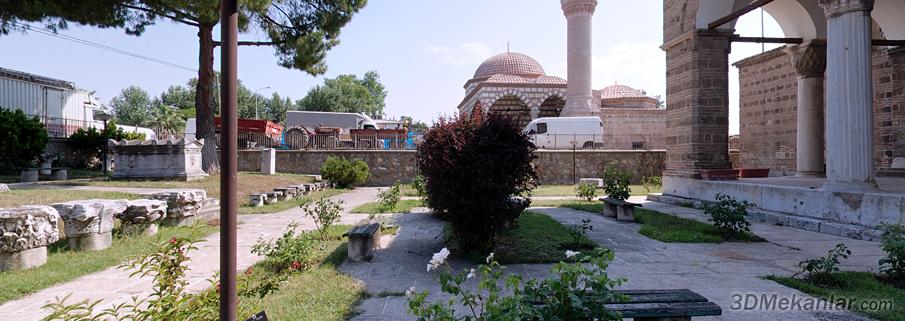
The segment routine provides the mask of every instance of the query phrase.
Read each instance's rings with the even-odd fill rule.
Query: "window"
[[[632,145],[632,149],[638,150],[643,149],[644,149],[644,142],[633,142]]]
[[[537,123],[536,128],[536,134],[543,134],[547,133],[547,124],[545,123]]]

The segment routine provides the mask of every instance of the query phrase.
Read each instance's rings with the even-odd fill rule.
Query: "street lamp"
[[[96,110],[93,115],[94,120],[99,121],[103,121],[103,133],[107,133],[107,122],[113,118],[114,116],[111,114],[106,113],[102,110]],[[108,144],[105,140],[104,144],[103,163],[103,169],[105,176],[108,174]]]
[[[255,119],[259,119],[258,112],[258,101],[259,101],[257,93],[262,90],[269,89],[272,87],[268,86],[266,87],[260,88],[256,90],[255,90],[254,94],[255,98]]]

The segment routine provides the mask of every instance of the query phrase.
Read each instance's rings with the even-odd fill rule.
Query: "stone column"
[[[820,5],[824,8],[827,19],[827,57],[826,126],[827,152],[827,181],[822,188],[832,191],[871,191],[877,189],[873,171],[874,146],[873,142],[872,73],[871,39],[872,23],[870,13],[873,8],[874,0],[820,0]]]
[[[275,175],[276,150],[272,148],[262,150],[261,158],[261,173],[264,175]]]
[[[812,41],[799,46],[789,47],[786,51],[790,56],[798,74],[797,111],[797,136],[796,151],[797,177],[824,177],[825,173],[824,98],[824,74],[826,67],[826,49],[825,44]]]
[[[568,82],[566,104],[561,114],[563,117],[586,116],[597,115],[599,111],[592,102],[591,75],[592,61],[592,19],[598,0],[561,0],[561,6],[567,21],[567,78]]]

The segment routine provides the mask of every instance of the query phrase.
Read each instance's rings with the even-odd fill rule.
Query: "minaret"
[[[567,90],[566,104],[562,111],[561,116],[565,117],[584,116],[590,116],[599,114],[599,107],[592,102],[591,75],[592,61],[592,19],[598,0],[561,0],[562,9],[567,20],[567,79],[568,83]]]

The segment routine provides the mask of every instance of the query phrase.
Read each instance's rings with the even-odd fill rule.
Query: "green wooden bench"
[[[699,294],[687,289],[678,289],[674,290],[618,290],[613,292],[622,294],[628,297],[628,301],[619,303],[605,304],[609,310],[621,313],[622,318],[630,318],[637,321],[690,321],[693,317],[716,316],[723,314],[720,307]]]
[[[641,204],[633,203],[621,200],[610,198],[600,198],[599,200],[603,202],[602,215],[609,217],[613,217],[621,221],[625,221],[634,222],[634,207],[643,207]]]

